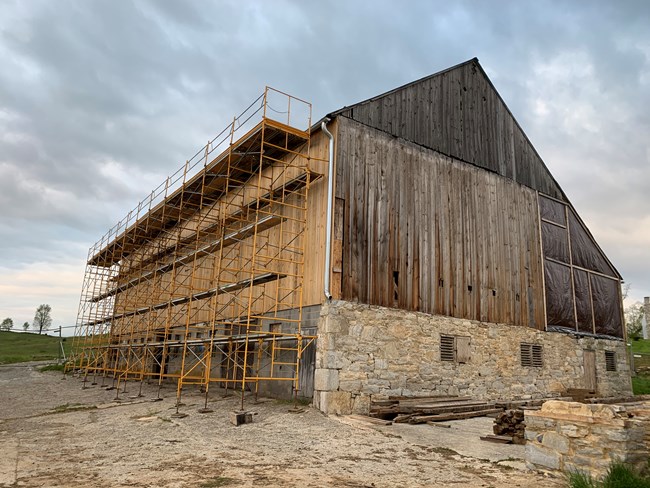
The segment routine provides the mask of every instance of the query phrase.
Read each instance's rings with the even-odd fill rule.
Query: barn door
[[[597,388],[596,366],[596,362],[595,351],[591,350],[584,350],[583,354],[584,362],[585,389],[590,390],[595,392]]]

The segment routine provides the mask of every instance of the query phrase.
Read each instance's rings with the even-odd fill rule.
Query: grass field
[[[634,340],[630,341],[630,344],[632,344],[632,351],[635,353],[642,353],[650,354],[650,340],[647,340],[641,339],[639,340]]]
[[[632,346],[632,352],[635,354],[642,355],[642,357],[635,357],[634,360],[635,368],[638,372],[637,375],[632,378],[633,391],[635,395],[650,394],[650,375],[645,370],[650,367],[650,340],[645,340],[642,339],[629,341]]]
[[[0,332],[0,364],[6,364],[39,360],[57,359],[59,352],[59,337],[41,335],[33,333]],[[69,354],[72,343],[72,338],[64,338],[63,345],[67,356]]]

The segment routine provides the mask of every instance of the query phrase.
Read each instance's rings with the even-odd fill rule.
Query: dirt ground
[[[197,411],[203,405],[203,397],[196,391],[184,394],[186,418],[173,418],[175,389],[170,386],[163,389],[163,402],[150,402],[155,395],[155,387],[145,385],[143,398],[129,399],[138,392],[138,385],[130,383],[121,403],[114,402],[115,393],[96,386],[83,390],[80,379],[54,372],[39,372],[33,363],[0,367],[0,487],[217,487],[221,486],[312,487],[537,487],[551,488],[565,486],[564,480],[526,471],[518,458],[524,457],[522,446],[504,446],[480,441],[477,436],[489,433],[491,420],[486,418],[452,423],[450,428],[405,425],[377,426],[345,417],[327,417],[306,405],[301,413],[290,413],[290,404],[274,400],[264,400],[254,405],[252,397],[246,400],[246,409],[254,412],[254,423],[236,427],[229,423],[229,412],[239,408],[239,399],[217,390],[211,391],[209,405],[215,412],[202,414]]]

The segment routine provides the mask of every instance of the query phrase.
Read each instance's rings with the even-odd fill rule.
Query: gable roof
[[[328,117],[343,116],[364,124],[514,180],[519,183],[561,200],[568,200],[479,63],[477,57],[465,62],[331,113]]]
[[[567,204],[571,209],[593,243],[621,281],[622,276],[607,257],[543,161],[478,61],[476,57],[467,61],[328,114],[326,118],[347,117],[358,122],[508,178]],[[319,121],[313,128],[321,128]]]

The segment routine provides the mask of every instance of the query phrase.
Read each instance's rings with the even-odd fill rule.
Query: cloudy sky
[[[214,1],[0,0],[0,318],[11,316],[17,325],[31,320],[39,303],[51,303],[55,325],[74,325],[88,248],[137,203],[270,85],[313,102],[315,120],[329,112],[476,56],[546,163],[603,248],[630,285],[632,301],[650,295],[650,6],[647,1],[410,1]]]

